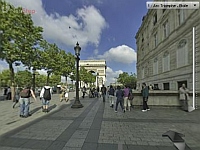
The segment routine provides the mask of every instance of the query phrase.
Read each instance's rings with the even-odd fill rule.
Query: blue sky
[[[76,0],[6,0],[16,6],[21,6],[29,10],[35,10],[36,13],[32,13],[32,17],[35,24],[44,27],[44,38],[50,42],[55,43],[61,48],[74,54],[73,48],[77,40],[82,48],[81,53],[81,60],[92,59],[106,59],[108,68],[107,71],[107,82],[115,82],[114,77],[118,76],[119,73],[126,72],[136,73],[136,60],[137,54],[135,36],[142,22],[142,17],[147,13],[146,4],[146,0]],[[8,67],[4,62],[0,62],[0,70]]]

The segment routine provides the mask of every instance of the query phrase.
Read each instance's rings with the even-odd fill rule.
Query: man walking
[[[143,83],[142,86],[142,90],[143,104],[143,110],[141,111],[146,112],[148,110],[150,110],[147,103],[148,101],[149,91],[147,85],[146,87],[146,83]]]
[[[128,99],[130,91],[130,90],[127,85],[125,85],[124,94],[124,109],[127,110],[127,104],[128,106],[128,110],[130,111],[131,104],[129,99]]]
[[[113,109],[114,105],[114,97],[115,91],[112,85],[111,85],[108,92],[109,95],[110,107],[112,107]]]
[[[103,102],[105,102],[105,98],[107,90],[105,86],[103,85],[101,88],[102,98],[103,96]]]
[[[31,88],[32,87],[28,85],[28,86],[23,89],[20,93],[20,97],[19,101],[20,105],[20,117],[27,118],[29,116],[31,116],[30,112],[29,114],[30,104],[30,98],[32,96],[36,102],[37,100],[33,91]]]
[[[117,90],[116,95],[117,99],[115,109],[116,114],[117,112],[119,102],[121,107],[121,108],[125,114],[125,110],[122,103],[123,101],[124,92],[122,91],[120,86],[117,86]]]
[[[42,101],[43,106],[42,107],[42,111],[45,112],[49,112],[49,109],[48,109],[50,101],[52,97],[52,92],[53,94],[52,89],[51,87],[47,85],[48,86],[44,86],[41,91],[40,94],[40,98]]]

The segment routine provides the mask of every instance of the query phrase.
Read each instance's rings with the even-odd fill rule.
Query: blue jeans
[[[104,102],[105,102],[106,94],[102,93],[103,101]]]
[[[21,98],[19,99],[20,109],[20,115],[27,116],[28,116],[29,112],[30,103],[30,99],[28,98]]]

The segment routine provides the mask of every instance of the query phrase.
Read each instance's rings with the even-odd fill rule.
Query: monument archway
[[[101,88],[104,83],[105,85],[106,74],[106,70],[107,66],[106,65],[106,61],[104,60],[80,60],[80,67],[84,67],[89,73],[89,71],[95,74],[96,76],[95,86],[97,87],[98,86]],[[84,85],[84,83],[81,83],[81,87],[85,86]]]

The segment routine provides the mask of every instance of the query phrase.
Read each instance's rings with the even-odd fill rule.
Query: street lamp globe
[[[76,56],[80,56],[81,46],[80,48],[78,41],[75,47],[74,46],[75,54]]]

